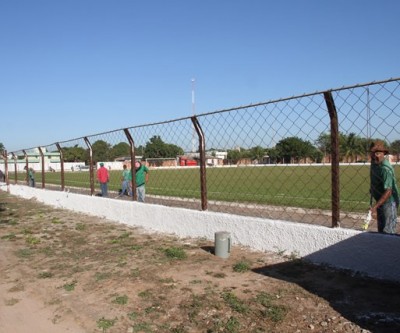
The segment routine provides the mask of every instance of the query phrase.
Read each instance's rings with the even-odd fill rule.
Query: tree
[[[111,149],[109,144],[102,140],[98,140],[92,144],[93,155],[93,159],[95,162],[104,161],[109,161],[110,149]]]
[[[315,147],[308,141],[305,141],[299,138],[295,137],[290,137],[281,140],[277,143],[276,148],[278,152],[280,157],[282,158],[284,163],[298,162],[302,159],[307,157],[311,157],[315,151]]]
[[[232,164],[237,164],[237,163],[242,157],[242,152],[236,149],[232,150],[228,150],[227,153],[227,157],[228,161]]]
[[[168,144],[163,141],[160,136],[153,136],[145,145],[143,158],[175,158],[179,155],[183,155],[184,153],[183,149],[176,145],[172,144]]]
[[[341,151],[347,163],[348,162],[357,162],[357,157],[364,153],[364,148],[362,144],[361,138],[354,133],[353,132],[346,136],[345,137],[345,141],[342,147],[342,151]]]
[[[112,147],[109,153],[109,156],[110,160],[113,160],[118,157],[129,156],[130,156],[130,146],[128,143],[124,142],[120,142]]]
[[[64,161],[69,162],[81,162],[85,161],[85,163],[88,159],[88,151],[81,147],[78,147],[78,145],[73,146],[75,147],[67,147],[62,149],[63,151]]]
[[[321,133],[318,138],[315,142],[319,150],[323,153],[324,157],[328,155],[331,155],[332,151],[331,141],[331,137],[330,133]]]
[[[263,158],[265,154],[265,149],[260,146],[256,146],[252,148],[251,148],[249,152],[249,157],[253,160],[257,160],[258,162],[262,161]]]
[[[2,154],[4,152],[5,148],[3,144],[3,143],[0,142],[0,154]]]
[[[396,160],[399,161],[400,151],[400,140],[396,140],[391,143],[390,148],[391,153],[395,155],[396,156]]]
[[[280,161],[279,154],[278,150],[275,148],[268,148],[266,152],[269,158],[269,163],[274,164],[278,163]]]

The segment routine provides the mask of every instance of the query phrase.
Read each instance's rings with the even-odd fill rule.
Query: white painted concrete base
[[[284,221],[232,215],[223,213],[207,212],[120,200],[33,188],[17,185],[6,186],[3,182],[0,189],[8,191],[12,194],[28,199],[34,198],[41,202],[58,208],[62,208],[106,218],[110,220],[129,225],[142,227],[149,231],[153,231],[172,234],[182,237],[203,237],[210,240],[214,240],[215,232],[224,231],[231,233],[232,245],[239,244],[258,251],[280,252],[288,256],[292,254],[318,264],[324,264],[338,268],[351,270],[372,277],[400,282],[400,237],[396,235],[386,235],[339,228],[334,229],[325,227]]]

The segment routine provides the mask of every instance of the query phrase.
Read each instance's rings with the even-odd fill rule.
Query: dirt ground
[[[298,259],[276,254],[255,252],[233,245],[229,258],[223,259],[213,255],[213,243],[203,239],[179,239],[175,237],[151,233],[95,217],[52,208],[31,200],[25,200],[0,191],[0,333],[127,332],[209,332],[379,332],[392,333],[400,331],[400,284],[364,278],[345,272],[312,265]]]

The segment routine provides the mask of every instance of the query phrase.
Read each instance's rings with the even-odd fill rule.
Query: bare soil
[[[394,332],[400,332],[400,284],[365,278],[351,273],[312,265],[296,258],[285,257],[278,254],[256,252],[233,245],[229,258],[223,259],[214,255],[213,243],[204,239],[184,239],[152,233],[95,217],[52,208],[31,200],[25,200],[0,191],[0,333],[39,332],[43,333],[84,332],[267,332]]]

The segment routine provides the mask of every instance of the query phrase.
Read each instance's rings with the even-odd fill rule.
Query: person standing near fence
[[[144,165],[138,161],[136,161],[135,164],[135,169],[136,177],[135,175],[136,187],[137,201],[140,202],[144,202],[145,200],[145,186],[149,179],[149,169]]]
[[[370,192],[376,203],[371,208],[372,217],[377,220],[378,232],[392,234],[396,233],[397,215],[397,211],[399,203],[399,197],[395,173],[393,168],[389,161],[385,157],[389,152],[382,141],[378,140],[372,144],[370,149],[371,155],[371,160],[370,179],[371,183]]]
[[[132,177],[131,170],[129,170],[128,171],[126,163],[123,166],[122,177],[121,175],[122,187],[121,192],[118,196],[128,195],[130,196],[132,195],[132,191],[131,187]]]
[[[35,173],[33,169],[31,168],[27,168],[25,165],[24,170],[28,170],[28,182],[30,187],[35,187],[35,178],[34,173]]]
[[[104,163],[100,162],[100,167],[97,171],[97,180],[99,180],[102,197],[108,197],[108,190],[109,174],[108,170],[104,167]]]

